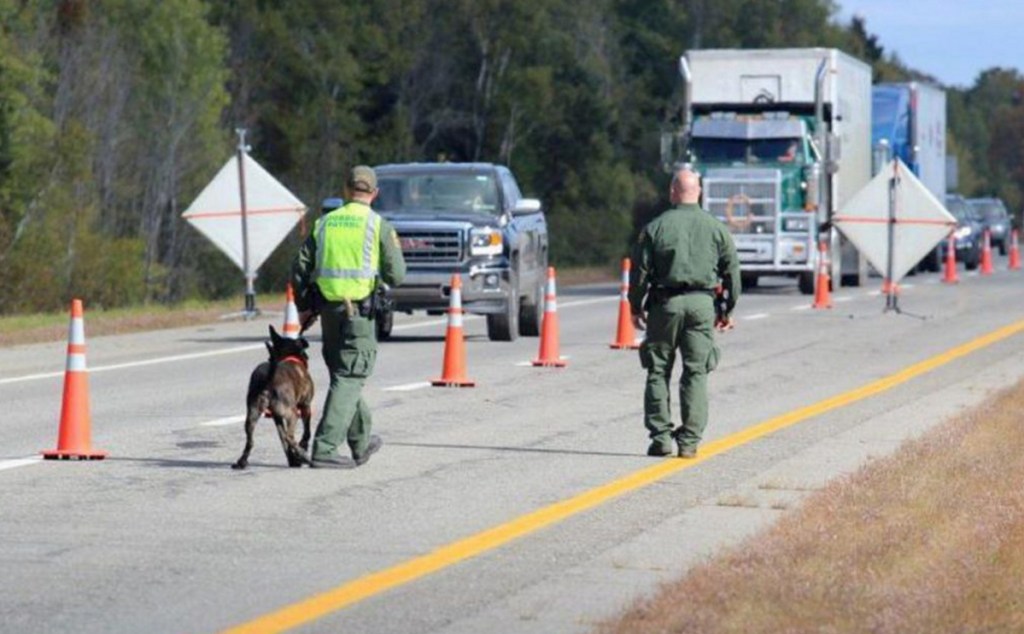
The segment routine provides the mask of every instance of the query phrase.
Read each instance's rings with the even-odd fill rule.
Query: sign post
[[[306,206],[248,154],[250,148],[245,144],[246,129],[237,128],[239,141],[235,152],[182,216],[213,243],[242,270],[245,280],[245,304],[241,316],[247,320],[260,315],[255,303],[255,281],[258,269],[306,213]]]

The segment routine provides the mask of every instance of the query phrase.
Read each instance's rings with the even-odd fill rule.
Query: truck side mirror
[[[671,131],[661,132],[660,145],[660,155],[663,172],[671,173],[674,167],[680,162],[679,157],[684,155],[682,148],[688,146],[688,134]],[[690,158],[684,158],[684,161],[689,162]],[[685,156],[689,155],[688,148]]]
[[[512,211],[513,216],[519,216],[537,213],[541,211],[541,203],[538,199],[524,198],[519,200],[518,200]]]

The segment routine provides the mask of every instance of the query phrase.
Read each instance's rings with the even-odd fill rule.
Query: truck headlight
[[[784,217],[782,221],[782,230],[785,232],[806,232],[810,230],[810,221],[808,217],[802,216],[804,217]]]
[[[973,229],[969,226],[964,226],[957,229],[954,234],[956,238],[961,239],[965,238],[971,235]]]
[[[484,228],[480,229],[472,229],[470,233],[470,254],[475,256],[500,255],[502,251],[503,241],[501,233],[490,228]]]

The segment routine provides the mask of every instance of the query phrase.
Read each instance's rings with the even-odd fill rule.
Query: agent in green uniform
[[[373,297],[379,280],[393,286],[400,284],[405,275],[406,267],[396,232],[391,225],[371,209],[370,205],[377,194],[377,179],[371,167],[357,165],[350,173],[345,194],[348,203],[318,218],[311,234],[303,244],[293,265],[292,276],[301,323],[306,324],[317,308],[322,319],[323,357],[330,373],[331,383],[313,442],[312,459],[314,467],[351,468],[364,464],[382,445],[381,437],[371,434],[372,417],[360,391],[375,366],[377,344],[373,316]],[[352,457],[339,455],[337,449],[346,442]]]
[[[740,282],[738,259],[733,241],[725,226],[699,207],[701,188],[698,175],[686,168],[674,174],[669,197],[674,207],[662,213],[643,229],[634,248],[629,295],[633,325],[648,333],[640,349],[641,364],[647,371],[644,406],[646,427],[652,440],[647,455],[663,456],[672,455],[674,439],[680,458],[694,458],[708,419],[707,376],[718,364],[719,352],[714,342],[713,329],[724,331],[733,328],[731,313],[739,296]],[[677,350],[681,356],[683,369],[679,385],[682,425],[673,430],[670,405],[670,382]],[[724,314],[716,320],[714,301],[716,287],[720,284],[728,291]]]

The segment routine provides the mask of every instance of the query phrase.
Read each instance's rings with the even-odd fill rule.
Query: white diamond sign
[[[891,224],[893,231],[891,282],[896,283],[957,226],[956,220],[898,157],[878,173],[869,183],[853,196],[834,218],[833,223],[854,245],[876,269],[886,275],[890,253],[889,230]],[[890,187],[893,195],[890,210]]]
[[[306,208],[303,203],[253,159],[243,152],[246,218],[249,267],[253,272],[264,262],[304,215]],[[238,155],[228,161],[184,213],[183,217],[219,248],[245,273],[244,259]]]

